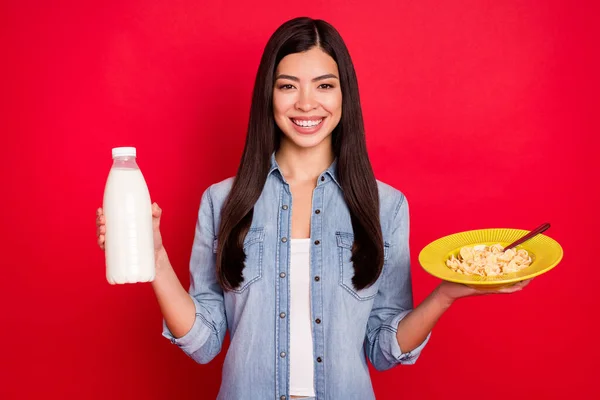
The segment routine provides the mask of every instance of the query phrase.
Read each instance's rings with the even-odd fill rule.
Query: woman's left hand
[[[466,285],[445,281],[442,282],[437,288],[438,294],[442,296],[446,300],[451,303],[460,298],[474,296],[492,294],[507,294],[517,292],[523,289],[530,283],[532,279],[521,281],[509,286],[502,287],[498,289],[477,289]]]

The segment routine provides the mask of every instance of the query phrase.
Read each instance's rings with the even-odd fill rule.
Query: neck
[[[290,183],[297,182],[316,181],[319,175],[329,167],[334,162],[334,155],[331,146],[331,142],[327,140],[317,146],[309,148],[302,148],[295,146],[288,140],[282,140],[281,145],[275,156],[281,171],[286,180]]]

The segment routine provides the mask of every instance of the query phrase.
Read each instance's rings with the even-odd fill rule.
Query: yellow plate
[[[474,276],[460,274],[452,270],[446,265],[446,261],[453,255],[457,256],[462,247],[467,246],[500,244],[505,247],[530,232],[529,231],[516,229],[482,229],[457,233],[443,237],[432,242],[422,249],[419,255],[419,261],[424,270],[436,277],[446,281],[455,282],[482,289],[494,289],[513,284],[520,281],[529,279],[549,271],[561,261],[563,256],[563,250],[559,243],[545,235],[541,234],[516,247],[516,249],[526,249],[533,259],[531,265],[517,272],[491,277]]]

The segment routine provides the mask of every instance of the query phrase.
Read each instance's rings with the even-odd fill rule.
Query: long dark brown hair
[[[332,147],[337,160],[337,175],[351,216],[354,238],[352,257],[355,272],[352,282],[357,291],[373,284],[380,275],[383,265],[383,242],[379,214],[379,199],[377,185],[367,152],[357,78],[348,49],[337,30],[326,21],[300,17],[286,22],[277,29],[266,44],[257,73],[253,93],[245,146],[232,188],[222,209],[218,240],[216,268],[218,280],[224,290],[236,289],[243,281],[243,272],[245,257],[243,242],[252,222],[254,206],[264,187],[270,167],[271,154],[278,149],[282,133],[275,123],[273,112],[273,94],[275,71],[280,61],[287,55],[307,51],[314,47],[319,47],[334,59],[338,66],[342,96],[342,113],[341,120],[332,133]]]

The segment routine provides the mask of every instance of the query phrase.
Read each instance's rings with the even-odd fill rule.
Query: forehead
[[[338,75],[338,69],[337,64],[332,57],[319,48],[315,47],[305,52],[289,54],[281,60],[276,70],[276,74],[283,74],[295,76],[299,78],[311,78],[326,74],[333,74]]]

